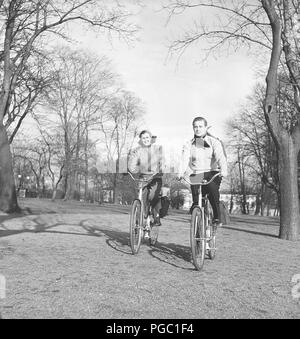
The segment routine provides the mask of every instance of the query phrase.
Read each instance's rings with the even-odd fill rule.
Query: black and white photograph
[[[300,0],[0,0],[0,319],[102,319],[98,333],[107,336],[177,335],[200,336],[199,319],[300,319]]]

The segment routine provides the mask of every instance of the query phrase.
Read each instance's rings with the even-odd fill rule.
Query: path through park
[[[195,271],[191,262],[189,243],[189,216],[184,212],[171,212],[163,221],[157,247],[142,245],[140,254],[133,256],[128,245],[128,235],[129,207],[106,205],[99,206],[70,202],[52,202],[48,200],[27,199],[20,202],[28,213],[14,216],[0,215],[0,275],[5,277],[6,287],[5,298],[0,299],[1,318],[100,318],[111,319],[148,318],[152,319],[247,318],[300,318],[300,290],[291,279],[300,273],[300,243],[283,241],[277,238],[278,230],[278,219],[249,216],[233,216],[230,223],[218,231],[218,252],[215,261],[206,260],[203,272]]]

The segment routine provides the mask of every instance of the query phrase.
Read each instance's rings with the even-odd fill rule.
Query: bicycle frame
[[[219,171],[218,173],[213,176],[209,181],[205,180],[203,180],[199,182],[193,182],[193,183],[189,180],[185,178],[181,178],[190,185],[199,185],[198,199],[198,207],[201,209],[202,221],[205,226],[206,231],[210,228],[208,228],[210,220],[210,216],[208,204],[209,200],[208,199],[208,195],[203,196],[201,187],[205,185],[209,185],[214,179],[220,175]],[[213,234],[207,234],[207,232],[206,232],[205,237],[206,241],[209,241],[213,238]]]
[[[210,184],[221,173],[217,173],[208,181],[204,180],[197,182],[196,181],[192,182],[184,177],[183,180],[190,185],[199,185],[198,198],[199,198],[198,205],[193,209],[192,213],[190,233],[190,238],[192,257],[193,262],[196,269],[200,271],[203,267],[206,253],[211,258],[209,259],[214,259],[216,251],[216,238],[215,233],[212,228],[212,224],[210,221],[210,217],[208,199],[207,193],[203,198],[201,186]]]
[[[220,173],[216,173],[208,182],[207,180],[203,180],[200,182],[193,182],[193,183],[189,180],[183,177],[182,179],[187,183],[190,185],[200,185],[198,194],[198,203],[200,208],[203,209],[208,206],[207,205],[208,200],[207,195],[203,198],[201,186],[209,185],[214,179],[220,175]],[[205,202],[204,207],[203,204],[203,199]]]
[[[142,194],[143,196],[143,190],[154,177],[156,174],[156,173],[150,176],[151,177],[146,180],[142,179],[137,179],[129,172],[128,172],[131,177],[134,181],[138,183],[138,190],[139,188],[138,197],[139,202],[140,200],[141,206],[141,220],[144,221],[144,204]],[[146,224],[145,226],[143,221],[143,229],[145,230],[149,230],[150,228],[150,221],[151,223],[150,217],[151,213],[149,213],[146,220]]]

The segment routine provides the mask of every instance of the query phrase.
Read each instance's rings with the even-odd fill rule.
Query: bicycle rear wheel
[[[143,230],[142,229],[142,221],[143,217],[142,212],[141,203],[139,200],[135,200],[132,207],[131,211],[130,220],[130,247],[131,245],[132,254],[137,254],[140,248],[142,237]]]
[[[193,264],[197,270],[201,270],[203,268],[204,262],[205,257],[206,247],[205,228],[203,215],[202,211],[199,207],[195,207],[192,213],[190,233],[190,240],[192,255]]]

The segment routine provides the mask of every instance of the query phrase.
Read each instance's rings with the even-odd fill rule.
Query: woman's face
[[[141,137],[141,141],[144,146],[150,146],[151,144],[151,137],[149,133],[144,133]]]
[[[207,131],[207,126],[205,126],[205,122],[201,120],[194,122],[193,128],[195,136],[202,137],[206,135]]]

